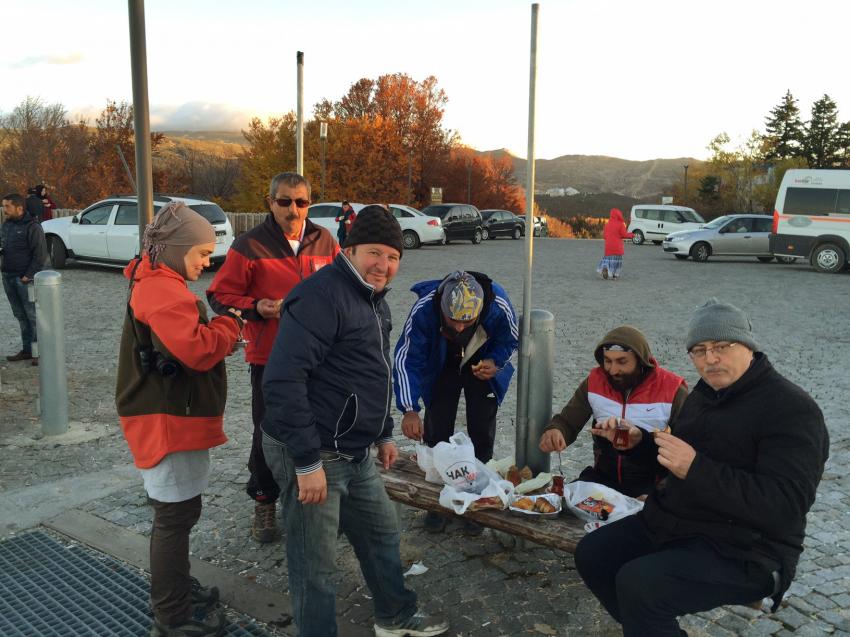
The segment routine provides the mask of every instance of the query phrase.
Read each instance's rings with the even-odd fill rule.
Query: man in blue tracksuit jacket
[[[395,350],[394,384],[397,407],[403,413],[402,430],[406,436],[432,446],[453,436],[460,391],[464,392],[467,414],[467,429],[479,460],[486,462],[492,458],[498,407],[505,395],[514,369],[509,360],[518,346],[518,326],[515,312],[504,288],[482,273],[457,271],[440,280],[419,282],[412,289],[419,297],[410,312]],[[445,519],[429,512],[425,520],[426,530],[438,533],[445,525]],[[482,528],[467,521],[466,533],[479,534]],[[419,415],[421,397],[425,407],[424,424]]]

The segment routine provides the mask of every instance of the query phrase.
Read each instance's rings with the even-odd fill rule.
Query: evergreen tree
[[[810,168],[830,168],[841,165],[841,147],[843,140],[842,127],[838,120],[838,112],[836,103],[825,93],[822,98],[814,102],[811,112],[811,118],[805,127],[804,152]]]
[[[789,89],[780,103],[770,111],[770,116],[766,118],[766,139],[765,160],[780,160],[801,156],[804,131],[797,102]]]

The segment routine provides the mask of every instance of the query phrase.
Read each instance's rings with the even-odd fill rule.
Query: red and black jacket
[[[261,224],[236,238],[228,252],[225,261],[216,274],[207,294],[209,304],[216,313],[223,314],[230,308],[239,308],[245,321],[244,338],[250,342],[246,349],[247,363],[265,365],[278,331],[279,318],[265,319],[255,310],[259,299],[285,299],[294,286],[305,278],[331,262],[339,251],[338,243],[327,230],[307,220],[300,250],[296,256],[271,212]]]

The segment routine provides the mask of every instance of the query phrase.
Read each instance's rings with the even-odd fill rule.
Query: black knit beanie
[[[403,242],[402,233],[399,223],[391,213],[381,206],[377,205],[369,205],[362,209],[358,214],[347,235],[342,247],[346,248],[361,244],[381,244],[389,246],[398,250],[400,257],[403,253]]]

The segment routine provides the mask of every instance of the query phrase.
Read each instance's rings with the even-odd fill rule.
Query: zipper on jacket
[[[617,459],[617,470],[618,484],[622,484],[622,454],[618,452]],[[631,389],[625,392],[621,418],[624,419],[626,415],[626,406],[629,396],[631,393]]]
[[[185,415],[189,416],[190,414],[192,402],[192,391],[191,386],[190,384],[189,390],[189,394],[187,400],[186,408],[185,411]]]
[[[385,401],[385,413],[380,423],[380,428],[378,434],[380,436],[385,424],[391,401],[392,384],[391,375],[391,367],[384,354],[383,339],[383,332],[381,319],[374,302],[374,291],[373,290],[370,301],[375,315],[378,331],[381,356],[387,370],[387,395]]]

